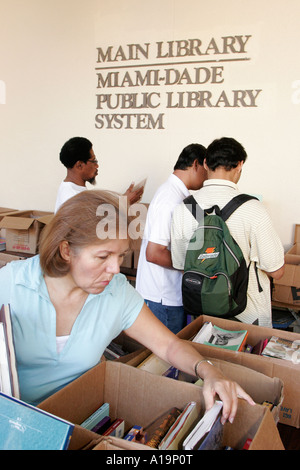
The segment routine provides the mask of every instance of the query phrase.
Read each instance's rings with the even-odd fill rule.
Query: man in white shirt
[[[282,244],[273,226],[270,218],[263,204],[257,200],[250,200],[238,208],[226,221],[231,234],[242,250],[247,266],[250,264],[247,297],[247,305],[245,310],[234,318],[245,323],[257,323],[261,326],[272,327],[272,317],[270,283],[269,276],[278,279],[284,274],[284,252]],[[232,138],[222,138],[214,141],[208,146],[204,163],[204,167],[207,171],[207,178],[202,189],[194,194],[195,199],[203,210],[216,205],[221,209],[234,197],[239,193],[237,185],[240,178],[243,165],[247,157],[246,153],[242,145]],[[172,260],[174,267],[178,269],[183,269],[188,244],[191,237],[198,224],[183,202],[174,210],[171,233]],[[258,279],[261,288],[258,287]]]
[[[98,173],[99,164],[94,152],[92,144],[89,140],[83,137],[73,137],[64,144],[60,152],[60,161],[67,169],[67,175],[64,181],[63,180],[59,187],[55,207],[55,213],[65,201],[71,197],[87,189],[86,183],[88,182],[92,185],[96,185],[96,177]],[[124,195],[128,197],[129,204],[139,201],[143,193],[144,188],[142,187],[136,190],[133,190],[134,184],[131,184]]]
[[[182,273],[173,269],[170,249],[171,221],[174,208],[179,204],[190,194],[188,190],[196,190],[201,187],[206,176],[203,166],[203,161],[206,149],[200,144],[192,144],[183,149],[174,167],[174,171],[164,183],[157,190],[149,206],[137,269],[136,288],[144,298],[147,304],[152,311],[174,334],[181,330],[184,325],[185,318],[182,305],[181,284]]]

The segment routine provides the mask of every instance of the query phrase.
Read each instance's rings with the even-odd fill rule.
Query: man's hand
[[[134,187],[134,183],[132,183],[126,191],[124,195],[125,196],[129,199],[128,200],[129,205],[131,205],[135,203],[140,201],[142,197],[144,190],[144,186],[142,186],[135,190],[133,189]]]

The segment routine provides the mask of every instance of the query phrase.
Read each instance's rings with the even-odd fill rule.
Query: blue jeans
[[[177,334],[186,324],[186,318],[184,312],[183,306],[172,306],[162,305],[162,303],[153,302],[145,299],[145,302],[150,309],[157,318],[167,327],[174,333]]]

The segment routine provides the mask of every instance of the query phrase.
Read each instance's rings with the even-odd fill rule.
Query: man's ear
[[[242,171],[242,166],[243,168],[244,161],[239,161],[238,165],[237,166],[239,173]]]
[[[61,256],[65,261],[69,262],[70,260],[70,247],[68,242],[66,241],[62,241],[60,244],[60,252]]]
[[[78,160],[75,164],[73,168],[78,169],[76,170],[80,170],[82,167],[84,163],[82,161]]]
[[[206,171],[208,171],[208,167],[206,161],[206,157],[203,162],[203,166]]]

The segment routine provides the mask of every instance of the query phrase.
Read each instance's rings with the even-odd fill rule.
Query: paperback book
[[[206,412],[202,418],[185,439],[183,443],[183,450],[214,450],[221,448],[222,444],[223,434],[223,426],[220,421],[223,404],[221,401],[216,401],[213,406]]]
[[[247,330],[232,331],[223,329],[213,325],[211,322],[205,322],[200,330],[196,335],[192,341],[202,344],[209,345],[221,348],[229,349],[235,351],[242,351],[248,334]]]
[[[85,429],[92,430],[104,419],[105,419],[110,416],[109,415],[109,403],[103,403],[98,409],[83,422],[82,421],[81,426],[85,428]]]
[[[295,364],[300,364],[300,341],[292,341],[278,337],[272,336],[263,350],[261,354],[264,356],[268,356],[286,360],[290,361]]]

